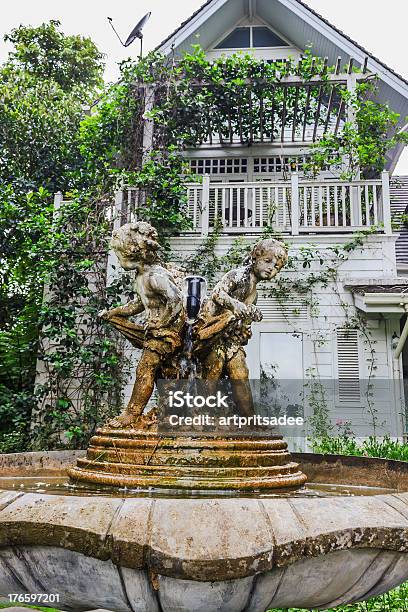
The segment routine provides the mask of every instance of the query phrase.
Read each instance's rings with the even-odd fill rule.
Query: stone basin
[[[78,611],[102,608],[118,612],[182,612],[262,612],[273,607],[329,608],[366,599],[390,590],[408,579],[408,463],[364,458],[293,454],[308,477],[307,488],[294,494],[210,495],[201,496],[148,492],[116,491],[113,496],[108,490],[65,489],[67,494],[60,494],[58,487],[49,494],[46,487],[56,479],[65,478],[66,472],[86,451],[58,451],[0,456],[0,594],[59,593],[61,609]],[[27,477],[34,477],[38,483],[32,492]]]

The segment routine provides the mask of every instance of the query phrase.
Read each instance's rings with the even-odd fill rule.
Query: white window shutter
[[[309,314],[308,305],[304,303],[301,298],[294,295],[292,296],[290,301],[283,302],[261,290],[258,294],[256,306],[263,313],[263,322],[274,322],[285,323],[290,322],[294,323],[305,322],[309,321]]]
[[[359,358],[359,345],[358,330],[352,329],[340,329],[337,329],[337,359],[338,381],[338,398],[340,403],[361,403],[360,377]]]

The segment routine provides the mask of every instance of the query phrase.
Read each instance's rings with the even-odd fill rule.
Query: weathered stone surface
[[[160,601],[163,611],[174,612],[237,612],[237,610],[244,610],[246,602],[250,594],[253,578],[246,578],[221,582],[214,582],[206,583],[191,581],[179,580],[172,578],[160,576],[159,583],[159,591]]]
[[[68,497],[37,494],[16,495],[0,512],[0,545],[57,546],[101,559],[110,559],[119,565],[136,569],[147,568],[162,575],[189,580],[209,581],[238,579],[288,565],[307,557],[317,557],[335,551],[353,548],[381,549],[397,552],[408,552],[408,518],[402,513],[408,494],[393,496],[315,498],[215,499],[158,499],[136,498],[127,500],[101,497]]]
[[[19,582],[18,590],[10,591],[23,594],[37,592],[60,593],[60,609],[75,612],[95,610],[95,606],[104,605],[103,612],[198,612],[235,612],[240,609],[249,612],[263,612],[272,607],[292,607],[330,609],[336,605],[364,599],[373,594],[379,594],[399,584],[408,575],[407,555],[377,550],[342,550],[325,556],[299,561],[286,568],[279,568],[251,577],[225,581],[204,582],[179,579],[126,568],[119,568],[110,562],[91,558],[75,552],[49,547],[20,547],[1,549],[0,560],[6,563]],[[0,563],[0,592],[6,592],[10,585],[5,579],[4,566]]]
[[[17,475],[21,476],[28,475],[33,476],[41,474],[43,476],[59,474],[71,463],[74,463],[76,459],[85,456],[86,451],[79,450],[69,450],[65,451],[47,451],[6,454],[0,454],[0,476],[4,475],[9,476]]]
[[[300,463],[310,482],[327,484],[331,483],[335,484],[340,482],[346,484],[388,488],[403,492],[408,490],[408,466],[407,462],[393,460],[362,457],[331,455],[324,455],[305,453],[292,453],[293,459]]]
[[[25,594],[38,593],[51,593],[60,595],[60,602],[58,606],[65,610],[71,610],[77,612],[94,609],[103,606],[115,612],[131,612],[118,569],[111,561],[102,561],[75,552],[47,546],[37,547],[9,547],[0,549],[0,561],[2,569],[6,567],[15,577],[18,584],[16,590],[9,591],[9,582],[4,582],[4,572],[0,571],[0,592]],[[142,572],[134,572],[133,581],[139,580],[139,575],[142,581],[146,579]]]
[[[353,600],[363,599],[373,583],[380,580],[392,561],[393,554],[376,550],[343,550],[324,556],[300,561],[282,570],[273,570],[257,579],[253,594],[246,612],[257,612],[271,608],[291,608],[289,607],[330,609],[334,606]]]
[[[269,522],[257,500],[246,499],[174,500],[158,499],[155,504],[151,522],[150,559],[153,570],[169,576],[199,580],[227,580],[252,575],[271,567],[273,563],[273,533]]]
[[[0,494],[0,511],[7,507],[10,504],[23,495],[23,493],[21,492],[5,491],[1,491]]]
[[[394,564],[400,554],[384,551],[357,551],[350,551],[349,555],[350,561],[347,565],[346,571],[350,572],[350,568],[354,567],[355,571],[354,577],[351,577],[354,581],[350,587],[339,595],[338,585],[334,579],[330,585],[332,588],[330,593],[328,589],[324,594],[325,596],[329,596],[327,601],[323,602],[322,607],[333,608],[346,603],[358,601],[365,597],[367,592],[376,587],[382,580],[384,576]],[[342,574],[344,573],[343,562],[340,566]],[[360,562],[356,568],[356,562],[359,558]],[[368,553],[374,553],[374,558]]]
[[[160,608],[158,591],[153,588],[154,578],[150,572],[135,570],[127,568],[120,568],[120,572],[122,577],[122,585],[128,602],[131,607],[132,611],[141,611],[146,610],[146,612],[162,612],[162,608]]]
[[[85,458],[78,459],[76,467],[71,468],[68,473],[73,482],[133,488],[154,488],[196,490],[231,490],[246,491],[297,488],[303,485],[306,479],[298,464],[292,461],[283,437],[268,432],[252,437],[237,436],[221,437],[206,436],[182,437],[163,437],[152,431],[132,429],[114,429],[100,428],[92,439]]]
[[[107,542],[113,562],[125,567],[140,568],[144,567],[146,560],[146,552],[150,549],[152,510],[156,500],[145,498],[125,499],[110,526],[109,532],[107,536]]]
[[[396,554],[392,563],[385,573],[381,578],[376,585],[371,588],[361,599],[368,599],[389,591],[400,585],[402,581],[400,577],[407,576],[408,578],[408,554]]]
[[[291,505],[288,499],[275,500],[261,499],[260,503],[267,518],[273,532],[274,550],[274,565],[285,565],[293,559],[301,558],[304,550],[305,542],[304,543],[305,532],[304,527]]]
[[[364,599],[387,591],[408,579],[408,493],[363,497],[221,498],[128,498],[86,497],[0,492],[0,593],[61,592],[61,608],[78,612],[99,607],[116,612],[194,611],[221,612],[239,609],[261,612],[271,607],[300,607],[325,609],[341,604]],[[376,463],[377,474],[389,468]],[[408,465],[402,465],[392,471],[408,470]]]
[[[110,555],[106,543],[106,536],[115,515],[124,502],[120,499],[96,497],[69,497],[38,494],[25,494],[17,498],[0,511],[0,546],[27,544],[32,545],[52,545],[76,551],[102,559],[108,559]]]

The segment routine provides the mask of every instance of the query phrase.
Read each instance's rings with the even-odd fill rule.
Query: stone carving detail
[[[111,244],[123,269],[127,271],[135,271],[134,290],[137,297],[129,303],[109,311],[103,311],[100,316],[116,328],[136,347],[143,350],[137,369],[133,392],[128,405],[121,415],[107,423],[112,427],[146,427],[155,421],[141,418],[144,410],[151,396],[156,378],[182,378],[179,355],[184,343],[186,324],[189,314],[184,307],[181,285],[185,276],[180,269],[162,263],[158,254],[159,249],[157,231],[144,221],[125,225],[113,233]],[[257,282],[273,279],[287,262],[287,253],[283,244],[273,239],[265,239],[256,245],[242,267],[229,271],[215,286],[210,297],[203,305],[193,328],[193,353],[200,363],[203,379],[215,380],[227,375],[233,381],[242,381],[239,397],[235,397],[239,413],[246,415],[253,414],[252,396],[247,382],[248,372],[244,348],[251,336],[251,324],[262,320],[262,313],[256,308]],[[145,324],[133,323],[129,318],[142,312],[146,315]]]
[[[160,261],[157,232],[150,224],[139,222],[125,225],[114,232],[111,244],[124,271],[135,271],[134,285],[135,299],[125,305],[100,313],[101,317],[123,334],[142,354],[136,370],[136,379],[129,403],[121,414],[96,431],[84,459],[79,459],[76,467],[69,471],[72,480],[111,486],[167,488],[205,490],[257,490],[299,487],[305,483],[306,477],[292,460],[285,441],[276,431],[263,429],[248,433],[229,431],[225,434],[207,435],[201,430],[186,438],[176,432],[164,437],[159,433],[155,411],[143,414],[158,379],[173,380],[200,376],[212,384],[223,378],[230,378],[235,411],[244,417],[254,415],[254,408],[244,347],[251,336],[251,324],[263,318],[256,306],[257,284],[261,281],[272,280],[288,261],[285,246],[274,239],[265,239],[256,244],[242,267],[227,272],[214,288],[206,300],[202,300],[203,278],[189,276],[177,267]],[[144,324],[131,321],[131,316],[145,313]]]
[[[171,358],[182,345],[182,334],[185,318],[182,295],[176,279],[170,270],[161,263],[158,253],[160,246],[157,240],[158,236],[156,230],[149,223],[139,222],[125,225],[113,233],[111,244],[123,269],[135,272],[134,289],[136,296],[134,300],[122,306],[100,313],[100,316],[121,332],[135,347],[143,350],[136,372],[136,378],[130,401],[121,415],[110,421],[109,425],[113,427],[128,427],[137,424],[145,428],[150,422],[140,418],[153,392],[156,379],[166,377],[177,372],[169,372]],[[128,319],[143,312],[147,315],[144,324],[134,323]]]

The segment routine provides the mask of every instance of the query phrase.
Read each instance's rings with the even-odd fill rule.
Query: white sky
[[[152,17],[145,29],[145,49],[149,50],[153,48],[203,4],[205,0],[115,0],[59,0],[3,0],[0,9],[0,63],[6,58],[9,47],[2,40],[4,34],[20,24],[38,25],[51,19],[61,20],[63,31],[68,34],[79,34],[90,36],[101,50],[106,54],[106,80],[113,80],[118,76],[117,63],[131,55],[136,56],[139,51],[139,40],[128,49],[122,47],[110,27],[106,17],[111,16],[122,38],[126,38],[133,27],[146,12],[152,11]],[[408,49],[407,40],[408,0],[389,0],[385,3],[379,0],[305,0],[309,5],[383,61],[408,79]],[[397,168],[397,173],[408,174],[408,146]]]

